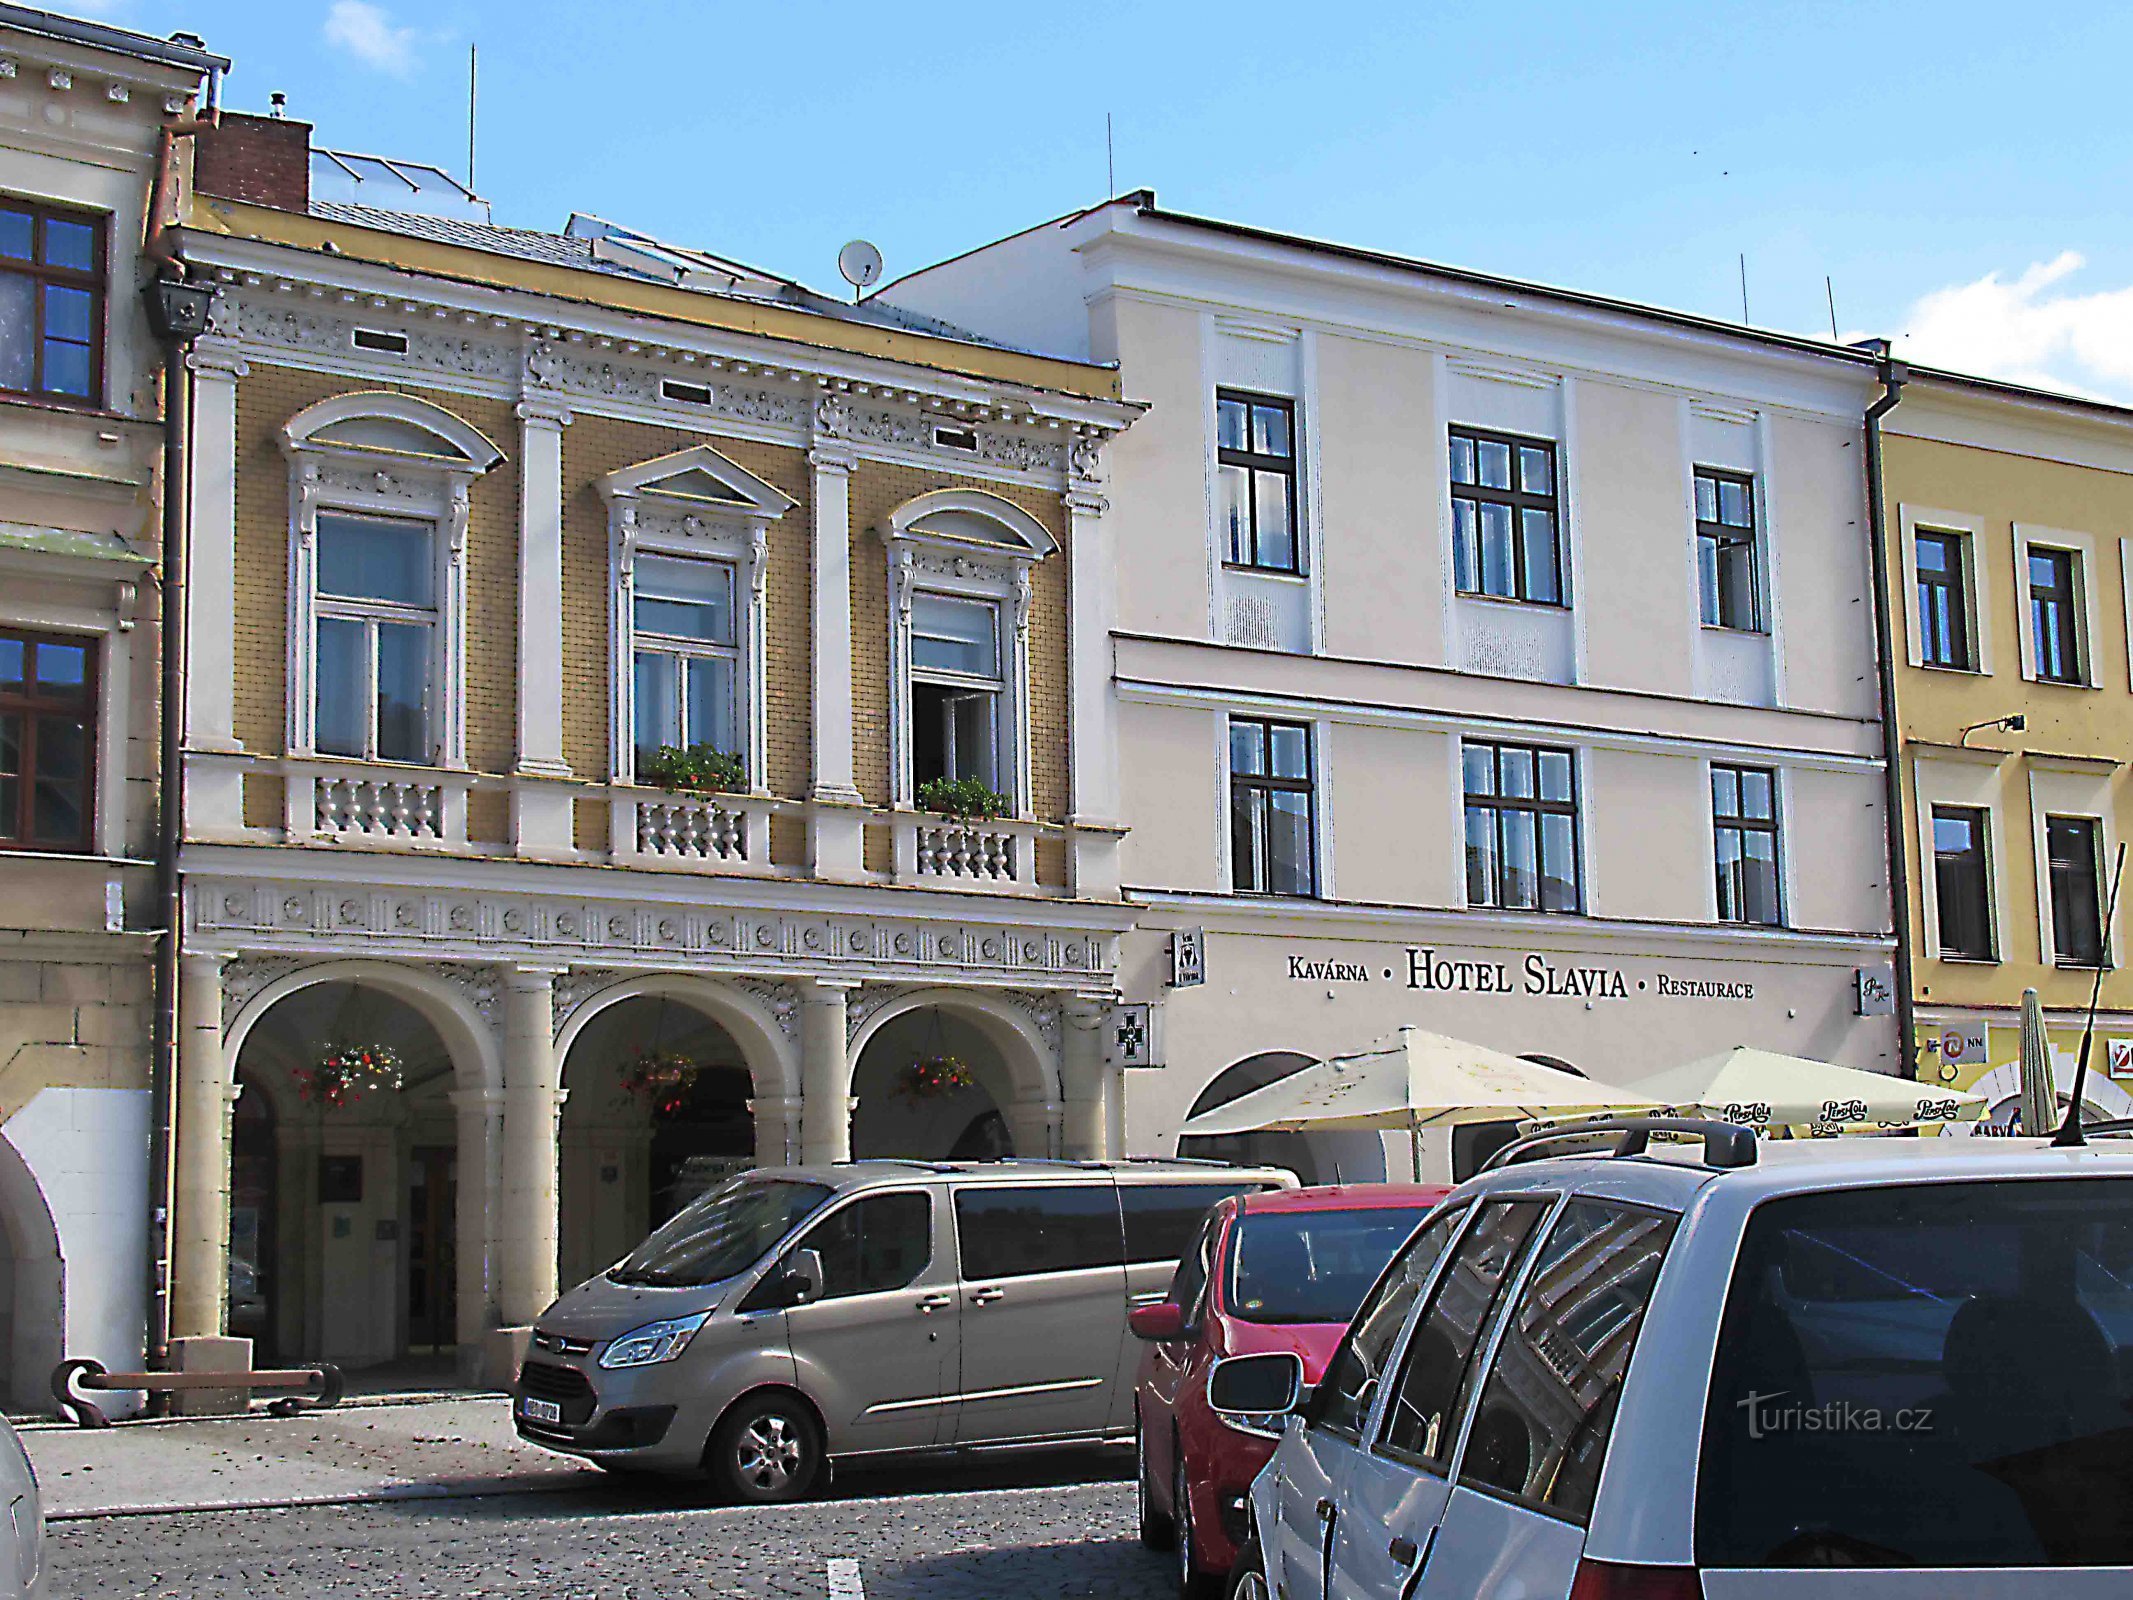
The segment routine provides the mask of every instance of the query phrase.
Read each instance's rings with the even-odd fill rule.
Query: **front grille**
[[[554,1354],[575,1355],[589,1354],[594,1346],[594,1341],[574,1338],[562,1334],[536,1330],[530,1342],[535,1349]]]
[[[518,1390],[524,1396],[559,1403],[564,1423],[578,1426],[589,1419],[596,1405],[596,1394],[586,1375],[574,1368],[529,1360],[522,1365],[519,1375]]]

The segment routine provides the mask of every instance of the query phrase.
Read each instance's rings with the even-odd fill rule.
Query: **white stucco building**
[[[1109,453],[1115,583],[1112,694],[1126,834],[1123,879],[1140,912],[1120,965],[1124,1000],[1151,1003],[1156,1070],[1128,1074],[1129,1147],[1168,1151],[1184,1118],[1316,1056],[1366,1048],[1406,1022],[1621,1080],[1744,1041],[1866,1067],[1896,1066],[1895,1025],[1858,998],[1891,952],[1861,420],[1875,389],[1862,353],[1184,216],[1141,191],[907,276],[879,297],[1033,349],[1121,364],[1124,394],[1150,411]],[[1373,1135],[1273,1147],[1321,1179],[1383,1171]],[[1204,929],[1205,984],[1170,987],[1172,940]]]

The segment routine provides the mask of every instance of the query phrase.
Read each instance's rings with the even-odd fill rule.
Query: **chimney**
[[[301,213],[309,208],[310,124],[277,116],[269,117],[224,110],[218,126],[202,127],[197,137],[193,183],[196,192]]]

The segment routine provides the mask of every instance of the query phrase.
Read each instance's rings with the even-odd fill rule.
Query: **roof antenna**
[[[1107,199],[1115,198],[1117,191],[1115,175],[1115,159],[1113,135],[1113,117],[1111,112],[1106,111]]]
[[[1743,325],[1747,325],[1750,321],[1745,253],[1739,254],[1739,264],[1742,316]]]
[[[1825,275],[1825,287],[1828,304],[1833,344],[1841,342],[1833,292],[1833,280],[1829,275]]]
[[[470,196],[476,193],[475,178],[478,44],[470,42],[469,53],[469,92],[468,103],[467,186]]]
[[[2117,847],[2110,891],[2105,908],[2102,929],[2102,948],[2095,973],[2087,1019],[2079,1050],[2069,1106],[2061,1126],[2052,1141],[2052,1148],[2084,1147],[2087,1143],[2081,1124],[2083,1097],[2097,1019],[2103,973],[2109,960],[2111,932],[2126,856],[2126,846],[2122,841]]]

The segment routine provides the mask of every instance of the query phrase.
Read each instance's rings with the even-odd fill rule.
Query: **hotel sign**
[[[1726,1001],[1753,1001],[1756,989],[1752,980],[1693,977],[1661,969],[1641,977],[1623,965],[1531,950],[1516,958],[1448,956],[1435,947],[1403,947],[1393,960],[1328,959],[1296,953],[1286,955],[1286,975],[1290,981],[1346,985],[1384,983],[1407,989],[1446,993],[1514,995],[1606,1001],[1629,1000],[1641,994],[1661,998]]]

